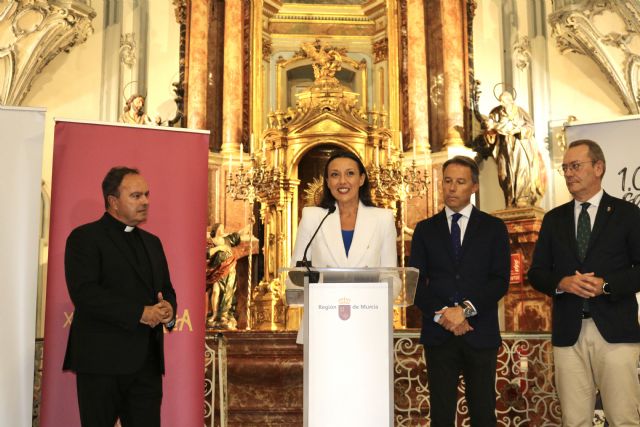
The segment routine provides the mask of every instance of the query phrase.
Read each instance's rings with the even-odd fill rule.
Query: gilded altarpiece
[[[279,63],[278,81],[284,81],[282,73],[294,63],[313,63],[315,81],[309,90],[298,94],[295,108],[289,107],[286,112],[279,110],[268,114],[268,129],[263,133],[260,145],[252,155],[251,177],[270,176],[269,189],[257,188],[261,209],[260,215],[264,226],[264,278],[254,292],[253,329],[272,329],[275,323],[278,328],[297,329],[300,321],[299,312],[290,311],[286,316],[282,305],[283,277],[278,272],[279,268],[290,265],[290,255],[296,234],[299,208],[299,193],[305,189],[300,187],[299,167],[305,156],[319,147],[332,147],[351,151],[357,154],[368,168],[373,190],[373,197],[378,205],[395,209],[399,198],[398,193],[390,192],[381,176],[386,165],[391,168],[399,161],[401,152],[394,143],[392,131],[385,126],[385,114],[365,111],[360,105],[360,94],[348,90],[335,76],[336,71],[346,64],[355,70],[364,73],[365,64],[357,62],[346,56],[346,52],[316,43],[303,44],[300,53],[290,60]],[[264,185],[264,179],[252,179],[255,184]]]
[[[242,69],[242,78],[231,84],[243,86],[236,104],[238,117],[232,120],[223,113],[210,156],[211,182],[211,219],[223,221],[228,230],[239,229],[251,221],[256,239],[244,254],[260,252],[264,259],[258,278],[250,267],[244,277],[240,274],[238,288],[248,290],[247,331],[207,336],[222,340],[212,361],[218,363],[220,398],[211,399],[211,409],[218,408],[221,421],[228,414],[229,425],[265,424],[298,425],[301,414],[301,350],[293,344],[294,334],[281,331],[298,329],[299,313],[288,312],[283,302],[283,278],[278,269],[289,266],[304,190],[301,168],[322,148],[343,148],[359,155],[367,167],[377,204],[394,209],[397,218],[400,264],[409,253],[414,224],[443,208],[443,196],[438,186],[444,161],[457,154],[474,155],[463,143],[469,131],[468,83],[471,51],[466,33],[475,2],[440,0],[418,4],[425,10],[425,28],[416,35],[427,40],[427,73],[413,74],[428,80],[428,93],[418,99],[428,105],[428,134],[416,134],[416,116],[407,121],[407,99],[417,94],[404,90],[414,46],[406,41],[409,3],[405,0],[372,0],[347,9],[353,16],[322,14],[323,8],[316,4],[317,14],[311,14],[295,1],[260,0],[225,3],[224,21],[240,3],[244,11],[233,14],[244,29],[241,44],[226,37],[209,48],[209,55],[226,62],[230,52],[243,52],[236,66]],[[530,421],[532,415],[548,419],[547,408],[555,407],[555,396],[550,382],[548,336],[540,337],[539,351],[529,346],[533,341],[516,336],[501,355],[497,393],[503,401],[498,411],[511,414],[500,421],[507,426],[514,410]],[[415,331],[396,331],[396,337],[410,337],[395,348],[396,362],[408,371],[396,370],[396,425],[417,425],[428,421],[423,355]],[[526,270],[540,224],[538,214],[521,218],[505,217],[515,252],[523,255]],[[524,283],[513,285],[507,299],[506,330],[529,330],[517,313],[527,311],[527,301],[539,297]],[[287,88],[287,71],[300,66],[314,67],[315,78],[307,90],[298,92],[294,100]],[[349,87],[335,77],[335,70],[343,67],[358,75],[359,83]],[[369,62],[350,57],[358,43],[368,44]],[[399,326],[419,328],[419,317],[402,314]],[[227,62],[211,78],[225,84]],[[240,115],[241,131],[226,128],[225,123],[236,122]],[[270,396],[287,396],[274,402],[259,396],[268,389]],[[278,60],[283,43],[289,48],[287,59]],[[187,103],[194,112],[199,108],[188,96]],[[464,401],[460,400],[459,413],[468,413]],[[215,10],[220,2],[205,0]],[[246,387],[249,381],[256,381],[256,387]],[[264,388],[273,379],[273,389]],[[415,191],[418,182],[424,191]],[[220,104],[224,99],[208,100]]]

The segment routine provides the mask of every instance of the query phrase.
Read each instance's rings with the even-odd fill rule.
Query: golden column
[[[411,144],[416,143],[419,150],[424,151],[429,150],[428,109],[428,95],[426,61],[426,47],[424,13],[424,0],[407,0],[407,13],[408,53],[408,96],[409,122],[413,131]]]
[[[465,24],[464,15],[465,9],[463,0],[441,0],[443,57],[444,81],[444,105],[446,113],[446,130],[447,134],[444,144],[445,148],[464,145],[463,141],[465,96],[464,92],[466,75],[464,42]]]
[[[222,116],[222,143],[221,152],[226,153],[239,153],[242,130],[243,71],[242,64],[243,55],[242,34],[243,28],[242,1],[238,0],[225,1],[224,48]]]
[[[187,106],[187,127],[198,129],[205,129],[207,112],[206,108],[208,63],[208,39],[209,17],[210,4],[208,0],[192,0],[190,10],[189,37],[188,80],[187,85],[188,89]],[[197,34],[197,37],[192,36]]]

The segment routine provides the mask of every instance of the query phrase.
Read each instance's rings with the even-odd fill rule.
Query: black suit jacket
[[[599,206],[584,262],[580,261],[577,254],[574,208],[574,200],[550,211],[545,215],[533,256],[532,264],[528,274],[529,281],[535,289],[553,297],[552,343],[557,346],[571,346],[577,341],[581,328],[582,298],[570,293],[556,294],[555,290],[563,277],[574,275],[576,270],[584,273],[593,272],[609,283],[611,295],[601,295],[589,300],[589,306],[592,317],[600,333],[606,341],[611,343],[640,342],[640,327],[638,323],[638,305],[634,294],[640,290],[640,210],[637,206],[604,193]]]
[[[450,339],[454,335],[433,320],[434,313],[446,306],[452,306],[465,300],[471,301],[478,311],[477,315],[469,318],[469,323],[475,329],[462,336],[474,348],[495,348],[501,344],[497,310],[498,302],[507,291],[510,271],[510,254],[508,233],[504,222],[473,207],[463,239],[462,251],[459,262],[455,260],[445,210],[417,224],[411,246],[410,266],[420,269],[419,283],[416,291],[415,304],[423,312],[421,342],[427,346],[439,345]]]
[[[150,261],[151,277],[146,276],[134,260],[135,256],[124,235],[124,226],[106,213],[97,221],[83,225],[73,230],[67,239],[65,255],[65,271],[68,290],[75,308],[67,346],[63,369],[84,373],[93,373],[113,375],[134,373],[142,367],[150,348],[155,346],[160,357],[160,367],[164,374],[163,325],[152,328],[139,322],[145,306],[157,304],[156,294],[161,291],[163,296],[173,307],[175,315],[177,308],[176,295],[171,283],[166,259],[160,240],[155,236],[141,229],[137,229]]]

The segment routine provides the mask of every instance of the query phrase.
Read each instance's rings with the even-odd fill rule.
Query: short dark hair
[[[603,164],[603,176],[606,171],[606,162],[604,154],[601,148],[598,143],[592,140],[586,139],[581,139],[573,141],[569,144],[568,148],[572,148],[580,146],[587,146],[589,151],[589,156],[593,162],[601,161]]]
[[[454,164],[468,167],[471,171],[472,182],[478,185],[479,181],[479,168],[475,160],[469,157],[459,155],[447,160],[443,165],[442,170],[444,174],[444,171],[449,165]]]
[[[360,158],[355,154],[349,151],[340,150],[333,153],[325,165],[323,178],[323,194],[319,206],[325,209],[329,209],[335,205],[336,200],[333,196],[328,186],[328,172],[330,163],[335,159],[340,158],[347,158],[356,162],[358,166],[359,172],[365,176],[363,185],[359,188],[359,200],[366,206],[375,206],[371,197],[370,185],[367,172]]]
[[[139,175],[139,171],[138,169],[121,166],[117,166],[110,169],[102,181],[102,191],[105,205],[105,209],[109,209],[108,196],[120,197],[120,193],[119,188],[124,177],[129,174]]]

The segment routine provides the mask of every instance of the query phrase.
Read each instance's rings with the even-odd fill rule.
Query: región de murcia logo
[[[338,300],[338,310],[339,318],[344,321],[348,320],[350,318],[351,314],[351,300],[348,298],[343,297]]]

